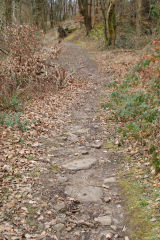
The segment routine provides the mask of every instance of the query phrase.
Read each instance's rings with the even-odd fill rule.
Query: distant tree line
[[[98,21],[104,22],[104,32],[106,43],[109,47],[110,45],[114,46],[116,38],[116,33],[117,25],[120,24],[123,19],[127,20],[127,24],[134,25],[136,29],[137,39],[139,38],[144,30],[145,29],[146,33],[151,34],[155,31],[160,31],[160,0],[93,0],[0,0],[0,27],[3,28],[3,26],[9,25],[13,23],[23,24],[24,23],[31,23],[36,25],[38,29],[43,29],[44,34],[50,26],[52,28],[60,22],[73,17],[79,14],[82,16],[83,21],[86,31],[87,36]],[[155,27],[151,29],[149,27],[149,22],[153,22]]]
[[[158,0],[101,0],[78,0],[79,8],[80,12],[83,17],[87,35],[88,35],[94,26],[97,19],[104,22],[104,33],[107,45],[114,45],[116,37],[116,26],[121,23],[122,19],[126,19],[130,25],[135,25],[136,29],[137,39],[139,38],[142,33],[142,25],[148,34],[150,34],[155,30],[160,31],[160,1]],[[151,21],[155,23],[155,29],[149,29],[148,24]]]
[[[36,25],[39,29],[41,28],[45,33],[48,25],[52,28],[59,22],[63,21],[77,14],[78,8],[78,2],[74,0],[0,0],[0,23],[2,28],[2,25],[9,25],[13,23],[23,24],[24,23],[32,23]]]

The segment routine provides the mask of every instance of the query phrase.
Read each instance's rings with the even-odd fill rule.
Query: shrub
[[[65,82],[69,76],[64,69],[58,65],[54,63],[54,59],[59,55],[61,49],[61,45],[57,44],[53,47],[51,52],[47,52],[40,42],[41,35],[37,32],[35,28],[27,25],[13,25],[5,28],[3,34],[5,44],[8,48],[8,56],[1,62],[0,71],[0,108],[2,109],[11,107],[13,110],[13,108],[17,109],[20,102],[20,98],[37,93],[41,93],[49,89],[53,89],[57,88],[64,86]],[[48,62],[52,62],[51,64]]]
[[[28,126],[28,121],[26,120],[22,121],[20,118],[21,114],[20,112],[18,113],[14,113],[4,114],[6,113],[0,114],[0,125],[6,128],[8,127],[12,127],[16,128],[15,127],[22,131],[26,130],[27,124]]]
[[[114,117],[120,124],[118,131],[120,134],[121,132],[123,138],[137,141],[144,147],[148,149],[148,153],[152,155],[152,163],[154,166],[157,174],[160,170],[160,130],[159,126],[160,120],[160,58],[160,42],[154,40],[155,48],[155,53],[151,56],[146,56],[143,61],[136,65],[130,73],[126,77],[121,84],[118,85],[113,83],[112,86],[116,89],[111,94],[110,98],[110,102],[105,105],[105,108],[112,108]]]

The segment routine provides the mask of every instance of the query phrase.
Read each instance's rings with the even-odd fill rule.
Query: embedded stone
[[[112,220],[111,216],[99,216],[99,217],[94,219],[95,221],[100,223],[101,225],[106,226],[110,226],[112,224]]]
[[[65,225],[61,223],[56,224],[53,228],[55,230],[53,231],[59,232],[63,229]]]
[[[64,168],[66,168],[66,169],[75,171],[88,169],[97,162],[97,159],[93,158],[85,158],[77,160],[76,160],[65,164],[61,166]]]
[[[110,177],[105,179],[104,180],[104,184],[111,183],[115,183],[116,181],[116,177]]]
[[[87,186],[67,186],[65,190],[65,193],[70,196],[75,198],[80,201],[88,202],[92,202],[101,201],[102,195],[103,197],[103,193],[101,189],[102,188],[97,187]]]
[[[64,203],[60,203],[58,204],[53,207],[56,211],[60,211],[65,208],[65,204]]]
[[[100,142],[96,142],[92,144],[91,147],[98,149],[100,149],[102,147],[102,143]]]

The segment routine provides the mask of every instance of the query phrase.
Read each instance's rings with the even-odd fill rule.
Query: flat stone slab
[[[100,149],[102,146],[102,142],[98,142],[100,141],[93,143],[91,145],[92,148]]]
[[[95,221],[100,223],[101,225],[106,226],[110,226],[112,224],[112,220],[111,216],[100,216],[94,219]]]
[[[84,126],[78,125],[74,125],[76,126],[71,126],[70,130],[72,134],[84,134],[88,132],[90,130],[87,128],[82,127]]]
[[[61,229],[63,229],[65,225],[61,223],[56,224],[53,228],[56,232],[59,232],[63,230]]]
[[[78,136],[74,134],[69,134],[69,137],[68,137],[70,141],[74,142],[78,142],[79,140]]]
[[[85,202],[94,202],[101,201],[102,195],[103,197],[103,193],[101,189],[102,188],[90,186],[67,186],[65,190],[65,193],[70,196],[75,198],[80,201]]]
[[[97,162],[97,159],[93,158],[82,158],[84,159],[75,160],[71,162],[65,164],[61,166],[64,168],[66,168],[66,169],[75,171],[88,169],[94,164]]]
[[[110,177],[105,179],[104,180],[104,184],[109,183],[113,183],[117,181],[116,177]]]
[[[60,211],[65,208],[65,204],[64,203],[60,203],[58,204],[57,204],[54,206],[53,207],[56,211]]]

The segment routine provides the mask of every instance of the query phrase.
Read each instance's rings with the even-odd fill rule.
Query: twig
[[[0,49],[1,53],[2,52],[6,55],[8,55],[8,52],[5,50],[1,48]]]

